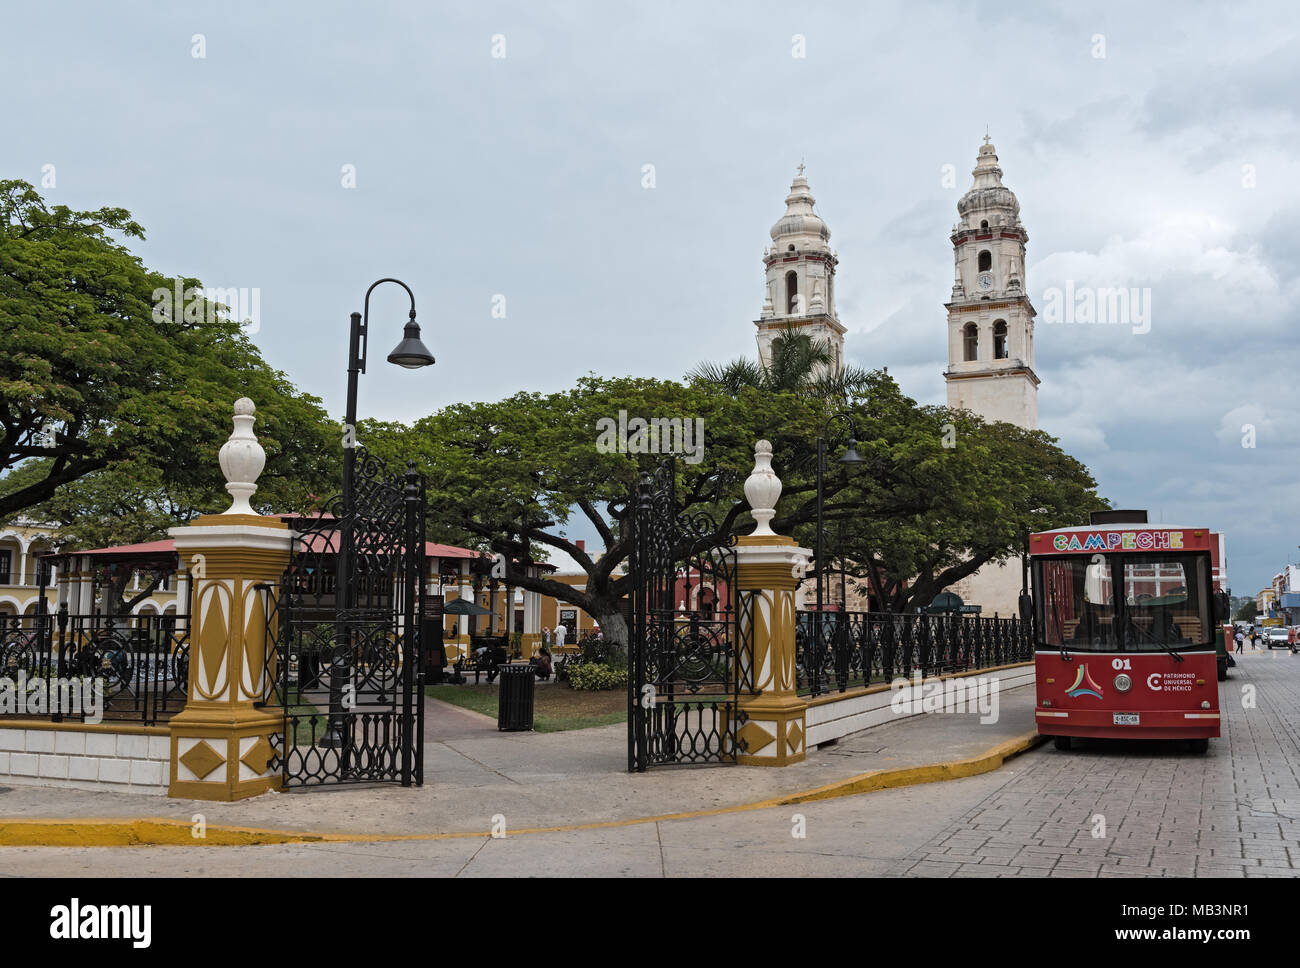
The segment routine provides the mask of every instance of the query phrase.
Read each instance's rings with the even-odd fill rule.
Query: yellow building
[[[0,619],[11,622],[14,617],[28,618],[36,613],[40,594],[41,574],[45,574],[47,603],[51,612],[66,601],[70,614],[94,614],[98,603],[98,590],[103,578],[97,562],[109,555],[116,561],[130,560],[139,564],[122,592],[128,603],[147,589],[159,565],[165,566],[163,575],[155,588],[131,606],[133,616],[172,615],[177,614],[177,588],[187,587],[188,575],[176,569],[170,541],[149,543],[74,553],[56,558],[45,557],[58,551],[59,540],[56,527],[21,521],[0,528]],[[164,544],[170,553],[158,555]]]

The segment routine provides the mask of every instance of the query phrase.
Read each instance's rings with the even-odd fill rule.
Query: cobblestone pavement
[[[918,876],[1131,877],[1174,876],[1297,876],[1300,872],[1300,656],[1280,651],[1245,653],[1220,689],[1224,732],[1205,756],[1193,756],[1169,744],[1095,742],[1065,753],[1046,747],[1015,761],[1019,769],[1009,781],[890,873]]]
[[[1065,753],[1043,746],[986,775],[800,805],[601,829],[442,841],[219,848],[7,848],[0,850],[0,876],[350,876],[850,876],[1019,877],[1296,876],[1300,871],[1300,656],[1246,654],[1221,692],[1225,734],[1201,757],[1173,744],[1097,744]],[[1097,816],[1105,818],[1104,836],[1093,837]],[[1254,708],[1242,705],[1253,692]]]

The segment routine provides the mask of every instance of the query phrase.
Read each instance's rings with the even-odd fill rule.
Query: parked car
[[[1282,627],[1272,627],[1264,630],[1265,642],[1270,651],[1273,647],[1291,648],[1295,651],[1295,646],[1290,642],[1291,636],[1289,629]]]

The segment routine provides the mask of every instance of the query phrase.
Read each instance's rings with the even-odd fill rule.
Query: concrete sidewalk
[[[547,734],[498,732],[494,719],[433,700],[426,700],[425,786],[405,789],[395,785],[312,788],[228,804],[30,786],[0,787],[0,844],[124,842],[95,840],[94,831],[145,817],[184,826],[185,838],[194,815],[202,814],[206,824],[342,838],[482,836],[501,822],[510,833],[641,822],[672,817],[732,811],[944,779],[996,769],[1005,757],[1033,744],[1035,693],[1031,686],[1001,693],[999,722],[981,725],[977,714],[931,714],[915,716],[846,737],[810,753],[806,762],[785,768],[727,766],[659,768],[644,774],[628,774],[625,725]],[[74,821],[61,829],[67,840],[33,838],[30,826],[12,821]],[[184,842],[183,837],[156,839],[156,831],[125,842]],[[268,842],[265,838],[232,836],[230,843]]]

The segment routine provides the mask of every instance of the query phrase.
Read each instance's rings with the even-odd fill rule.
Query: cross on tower
[[[799,176],[803,175],[805,169],[805,165],[801,162],[797,168],[797,172]]]

